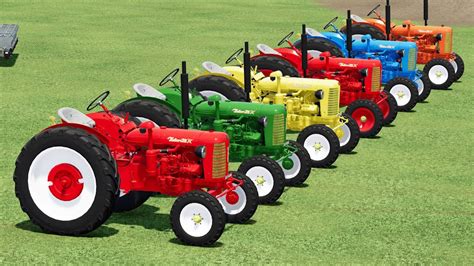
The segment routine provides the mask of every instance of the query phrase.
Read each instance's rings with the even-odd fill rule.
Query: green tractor
[[[224,101],[218,96],[206,97],[196,91],[189,91],[185,62],[182,64],[181,87],[173,80],[180,69],[173,70],[159,83],[160,89],[156,89],[146,84],[138,83],[133,87],[138,96],[118,105],[114,110],[118,112],[125,112],[139,119],[149,120],[160,126],[188,128],[203,130],[212,130],[226,132],[230,138],[229,159],[233,162],[242,162],[237,170],[248,176],[255,184],[258,191],[260,203],[267,204],[275,202],[283,192],[285,186],[295,186],[304,183],[311,171],[310,157],[304,147],[294,141],[286,140],[286,108],[282,105],[264,105],[251,103]],[[164,87],[168,83],[173,83],[168,87]]]

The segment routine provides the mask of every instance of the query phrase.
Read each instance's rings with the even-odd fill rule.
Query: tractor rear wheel
[[[364,138],[368,138],[375,137],[379,133],[382,128],[383,118],[383,114],[381,110],[377,105],[377,104],[370,100],[358,99],[350,104],[345,111],[345,113],[353,118],[356,122],[360,130],[360,136]]]
[[[344,57],[344,54],[339,47],[330,41],[325,39],[319,38],[308,38],[307,43],[307,47],[308,51],[311,50],[322,52],[328,51],[330,52],[332,56],[339,57]],[[301,50],[301,43],[299,42],[295,42],[294,46]]]
[[[170,217],[172,229],[178,239],[184,243],[189,245],[200,246],[208,246],[213,244],[219,239],[223,232],[225,227],[226,219],[225,213],[222,207],[216,198],[206,192],[195,190],[197,191],[192,191],[178,197],[171,208]]]
[[[458,53],[453,53],[456,57],[456,59],[450,63],[452,64],[455,71],[455,81],[457,81],[463,76],[465,68],[464,62],[460,55],[456,54]]]
[[[133,210],[139,207],[145,203],[149,198],[152,194],[153,193],[142,191],[131,191],[128,193],[119,195],[116,200],[114,206],[114,212],[125,212]]]
[[[427,76],[423,73],[422,77],[416,81],[417,88],[419,93],[418,96],[418,102],[422,102],[427,99],[431,92],[431,84]]]
[[[312,167],[326,168],[332,165],[337,159],[339,154],[340,146],[338,137],[332,129],[324,125],[312,125],[307,127],[300,132],[297,138],[297,142],[301,144],[308,152],[311,159],[311,163]]]
[[[289,139],[287,145],[291,146],[296,151],[287,158],[292,162],[286,163],[285,159],[277,161],[284,172],[285,178],[285,186],[295,186],[303,184],[309,176],[311,171],[311,159],[309,154],[303,146],[297,142]]]
[[[232,192],[230,192],[226,195],[218,198],[219,203],[221,204],[226,215],[228,223],[244,223],[248,221],[253,216],[257,209],[258,205],[258,193],[257,189],[251,179],[239,172],[231,172],[232,176],[236,179],[243,180],[243,185],[238,187]]]
[[[92,231],[104,223],[111,216],[119,184],[118,173],[114,160],[108,148],[94,136],[81,129],[69,127],[58,127],[45,130],[34,137],[25,145],[17,159],[14,177],[16,195],[20,202],[21,208],[30,218],[32,222],[47,232],[64,235],[78,235]]]
[[[339,152],[342,153],[348,153],[352,152],[354,148],[358,145],[361,136],[361,132],[355,120],[349,115],[342,113],[342,117],[348,120],[345,124],[341,126],[342,131],[343,129],[344,135],[339,140],[340,144],[340,148]]]
[[[160,126],[165,126],[171,128],[180,128],[181,124],[177,114],[168,107],[156,101],[147,99],[143,99],[137,98],[137,99],[119,104],[118,106],[114,108],[114,112],[128,113],[132,116],[140,120],[145,119],[149,120]]]
[[[397,111],[409,111],[413,109],[416,105],[418,96],[418,90],[416,87],[415,83],[410,80],[406,78],[400,77],[396,77],[388,82],[384,87],[384,90],[394,96],[397,103]]]
[[[385,91],[382,91],[379,98],[376,101],[378,106],[382,112],[383,116],[383,118],[382,125],[385,126],[390,124],[394,121],[398,114],[397,107],[397,103],[393,95]],[[385,99],[381,101],[380,101],[382,97],[385,97]]]
[[[246,102],[247,98],[243,89],[234,82],[224,77],[218,76],[208,75],[210,76],[202,76],[197,78],[190,81],[189,86],[190,89],[195,89],[205,96],[219,95],[224,100]]]
[[[372,39],[381,40],[386,40],[386,35],[380,30],[374,26],[369,24],[353,24],[352,27],[352,35],[357,37],[369,34],[370,35]],[[344,33],[346,33],[346,32],[345,28],[344,28],[340,30]]]
[[[299,77],[300,75],[297,69],[290,63],[284,59],[279,57],[273,56],[259,56],[251,59],[251,67],[257,67],[257,71],[262,72],[265,76],[269,76],[271,72],[277,71],[281,71],[284,76]]]
[[[258,155],[247,159],[242,162],[238,169],[239,172],[247,176],[252,180],[256,187],[258,192],[259,202],[261,204],[270,204],[277,201],[283,193],[285,185],[285,176],[283,171],[276,161],[264,155]]]
[[[428,78],[431,84],[431,88],[436,89],[448,89],[452,85],[455,80],[455,71],[453,66],[448,60],[442,59],[433,59],[427,63],[424,67],[423,71]]]

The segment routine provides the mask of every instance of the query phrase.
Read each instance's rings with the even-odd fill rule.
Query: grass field
[[[474,264],[473,219],[473,157],[474,153],[473,64],[474,27],[455,27],[455,50],[463,56],[467,69],[462,81],[454,84],[449,91],[433,91],[427,102],[418,104],[414,112],[400,114],[393,126],[383,129],[378,139],[362,139],[355,154],[340,156],[333,169],[313,169],[306,187],[287,189],[276,206],[261,206],[249,225],[229,225],[217,244],[209,249],[179,245],[170,229],[169,212],[174,198],[154,197],[136,211],[124,214],[114,214],[105,225],[85,237],[67,237],[43,234],[21,210],[15,196],[12,178],[16,156],[26,141],[50,123],[48,117],[65,105],[84,110],[91,99],[105,89],[113,91],[107,103],[111,106],[120,102],[133,83],[144,82],[156,85],[160,79],[183,60],[187,60],[189,65],[198,67],[202,61],[211,60],[220,63],[246,40],[254,44],[261,42],[273,45],[290,30],[299,30],[302,21],[315,28],[319,28],[332,17],[343,13],[320,8],[312,1],[271,0],[261,1],[151,1],[132,0],[108,1],[46,1],[0,0],[0,23],[20,23],[20,39],[15,64],[0,62],[1,135],[0,145],[0,264],[49,263],[161,263],[165,264],[188,263],[288,263],[295,264],[328,263],[411,263]]]

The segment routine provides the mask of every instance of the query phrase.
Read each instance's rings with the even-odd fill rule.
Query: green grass
[[[474,31],[472,27],[455,28],[455,47],[465,60],[467,70],[461,82],[453,85],[452,90],[433,91],[427,103],[419,104],[413,113],[400,113],[393,127],[384,128],[378,139],[362,139],[354,155],[341,155],[333,169],[313,169],[306,187],[287,189],[276,206],[260,206],[250,225],[229,225],[215,247],[205,248],[183,246],[177,243],[169,224],[169,213],[173,198],[154,197],[138,210],[125,214],[114,214],[105,225],[85,237],[68,237],[43,234],[21,210],[15,196],[12,178],[16,156],[26,141],[49,124],[48,117],[65,105],[84,110],[91,99],[105,89],[113,91],[108,103],[111,107],[120,102],[134,82],[156,83],[182,60],[187,60],[189,65],[198,67],[202,61],[211,60],[221,63],[247,39],[253,46],[259,42],[273,45],[290,30],[298,31],[302,22],[318,29],[334,15],[344,16],[333,11],[320,8],[312,1],[277,0],[273,1],[125,1],[44,1],[2,0],[0,22],[21,24],[18,58],[12,68],[0,63],[1,134],[0,167],[0,263],[164,263],[293,263],[412,263],[473,264],[473,177],[474,133],[472,50]]]

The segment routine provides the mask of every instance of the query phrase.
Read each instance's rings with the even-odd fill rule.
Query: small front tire
[[[428,78],[431,84],[431,88],[436,89],[448,89],[452,85],[455,80],[455,71],[453,66],[448,60],[442,59],[433,59],[426,64],[423,71]]]
[[[383,118],[383,114],[381,110],[376,103],[370,100],[360,99],[353,102],[349,105],[345,111],[345,113],[353,118],[357,124],[360,131],[360,136],[364,138],[368,138],[375,137],[379,133],[382,128]]]
[[[322,168],[326,168],[330,166],[337,160],[339,153],[340,147],[339,140],[337,136],[333,130],[328,127],[324,125],[312,125],[307,127],[302,131],[299,134],[297,138],[297,142],[303,146],[307,150],[309,154],[311,159],[311,163],[312,167]]]
[[[343,129],[344,135],[339,140],[340,144],[340,148],[339,152],[342,153],[349,153],[353,151],[358,144],[361,136],[361,132],[356,122],[351,116],[344,113],[343,112],[342,116],[345,120],[346,118],[348,122],[341,126],[342,131]]]
[[[295,186],[303,184],[309,176],[311,172],[311,159],[306,149],[301,145],[297,142],[292,140],[288,140],[288,144],[286,145],[292,146],[293,149],[296,149],[296,152],[292,153],[289,157],[292,163],[292,166],[287,168],[284,167],[284,159],[278,162],[282,169],[284,173],[285,177],[285,186]]]
[[[388,92],[394,96],[397,103],[397,111],[410,111],[416,106],[417,102],[418,94],[418,90],[414,82],[406,78],[398,77],[391,80],[385,85],[384,90]]]

